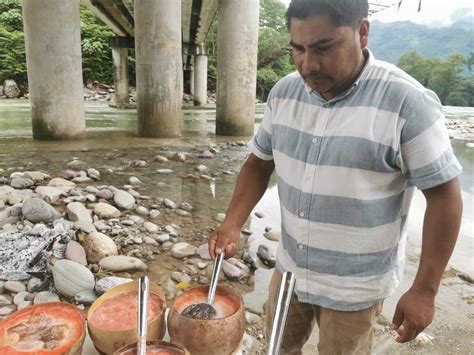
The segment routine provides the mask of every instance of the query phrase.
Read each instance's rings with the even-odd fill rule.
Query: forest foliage
[[[474,54],[453,54],[447,58],[443,56],[436,57],[427,57],[413,51],[401,56],[397,65],[410,74],[424,85],[437,93],[444,105],[465,106],[474,106]],[[295,70],[293,65],[289,48],[289,37],[284,18],[286,7],[278,0],[260,0],[259,39],[257,75],[257,98],[264,102],[270,90],[279,79]],[[7,79],[13,79],[22,87],[27,87],[27,74],[21,4],[20,0],[0,0],[0,84]],[[87,8],[80,6],[81,44],[83,63],[83,78],[85,83],[97,80],[109,84],[113,84],[113,74],[111,50],[107,39],[115,34],[103,24]],[[208,89],[216,90],[217,60],[217,18],[212,25],[206,41],[206,45],[209,53],[208,70]],[[130,77],[131,85],[135,84],[135,68],[134,51],[130,51]],[[371,48],[376,52],[378,48]]]

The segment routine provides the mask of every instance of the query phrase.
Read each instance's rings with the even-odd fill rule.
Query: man
[[[270,92],[262,125],[249,145],[251,153],[242,169],[224,221],[210,237],[209,246],[211,255],[224,251],[227,258],[235,254],[242,225],[266,189],[269,178],[275,168],[277,174],[282,217],[282,237],[277,254],[277,266],[270,285],[266,313],[267,336],[269,335],[275,308],[276,292],[283,271],[292,271],[296,277],[296,289],[290,309],[282,350],[282,354],[299,354],[317,321],[320,330],[319,353],[324,354],[367,354],[371,352],[373,319],[381,310],[383,300],[394,293],[402,274],[406,236],[406,219],[415,187],[421,189],[427,201],[420,264],[413,285],[399,300],[393,319],[393,327],[398,333],[397,342],[406,342],[415,338],[433,319],[435,298],[443,272],[451,255],[459,230],[462,206],[457,176],[461,173],[461,168],[453,153],[444,123],[441,104],[435,94],[393,65],[376,60],[367,48],[369,32],[367,0],[292,0],[286,15],[295,66],[299,71],[280,80]]]

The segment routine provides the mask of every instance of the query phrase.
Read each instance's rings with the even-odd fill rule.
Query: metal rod
[[[267,355],[279,355],[289,309],[295,285],[295,276],[290,272],[285,272],[282,276],[280,283],[277,302],[273,320],[271,336],[270,337],[269,345]]]
[[[217,286],[220,271],[224,255],[224,251],[216,256],[211,281],[209,288],[208,299],[208,304],[212,306],[213,302]]]
[[[150,293],[150,279],[146,276],[141,276],[138,281],[138,306],[137,308],[138,316],[137,337],[138,335],[137,344],[137,355],[145,355],[146,353],[147,324],[148,312],[148,308]]]

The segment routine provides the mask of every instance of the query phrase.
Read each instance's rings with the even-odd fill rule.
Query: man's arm
[[[430,189],[423,190],[427,203],[423,225],[422,248],[420,262],[417,274],[411,288],[402,296],[397,305],[393,319],[393,327],[399,335],[396,340],[403,343],[412,340],[432,322],[435,308],[434,303],[442,276],[453,250],[458,236],[462,212],[462,202],[458,177],[448,182]]]
[[[209,238],[209,249],[210,255],[214,258],[216,254],[225,250],[225,257],[231,257],[235,254],[240,237],[240,230],[254,207],[263,195],[266,190],[271,175],[274,169],[274,160],[263,160],[251,153],[241,169],[231,201],[227,210],[226,217],[224,221]]]

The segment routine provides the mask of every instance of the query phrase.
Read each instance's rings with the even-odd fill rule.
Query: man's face
[[[325,99],[329,100],[348,88],[356,78],[362,67],[364,61],[361,49],[366,47],[369,25],[367,20],[363,20],[357,28],[346,26],[337,27],[332,24],[329,15],[324,14],[311,16],[305,19],[291,18],[290,33],[293,59],[296,67],[307,84],[314,90],[321,94]]]

